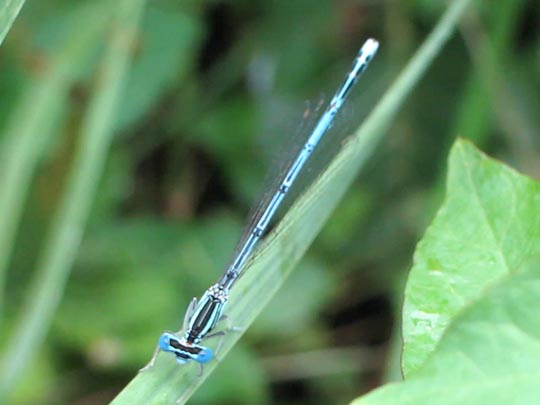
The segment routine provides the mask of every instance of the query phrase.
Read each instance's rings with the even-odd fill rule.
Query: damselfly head
[[[209,348],[187,342],[184,338],[180,338],[174,334],[169,332],[164,332],[159,339],[159,347],[162,351],[174,353],[177,361],[181,364],[185,364],[192,360],[202,364],[209,362],[213,357],[213,351]]]

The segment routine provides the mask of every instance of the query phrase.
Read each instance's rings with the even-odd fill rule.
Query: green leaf
[[[433,355],[418,372],[405,382],[390,384],[369,394],[361,399],[354,401],[353,405],[416,404],[531,404],[538,402],[538,382],[540,378],[540,318],[537,313],[540,300],[540,261],[538,257],[515,269],[510,276],[501,278],[497,284],[486,290],[478,300],[455,319],[441,340]]]
[[[331,272],[331,269],[324,267],[313,261],[304,259],[297,267],[285,284],[277,293],[270,303],[260,315],[250,329],[250,334],[259,334],[267,337],[280,337],[284,339],[307,327],[319,318],[322,309],[331,297],[331,293],[335,291],[337,282],[336,274]],[[283,317],[284,312],[287,316]]]
[[[417,247],[414,262],[406,288],[403,315],[403,330],[404,346],[402,365],[405,376],[421,367],[438,343],[445,330],[459,312],[476,300],[492,285],[511,274],[533,255],[540,253],[540,218],[537,214],[540,200],[539,185],[477,152],[473,146],[463,141],[458,141],[453,148],[450,159],[446,200],[424,237]]]
[[[540,318],[538,314],[540,291],[540,184],[483,155],[467,142],[458,140],[452,150],[450,157],[447,198],[417,249],[414,264],[407,286],[403,328],[406,342],[403,355],[407,379],[403,382],[387,385],[356,401],[355,405],[378,404],[454,404],[458,403],[525,404],[537,402],[540,373]]]
[[[366,120],[321,176],[297,201],[279,224],[263,243],[247,267],[246,274],[235,286],[231,293],[227,314],[230,323],[244,330],[250,325],[275,293],[302,256],[344,194],[365,161],[369,157],[409,94],[418,82],[453,31],[457,21],[471,0],[455,0],[450,6],[433,31]],[[140,374],[114,399],[113,404],[150,404],[180,402],[186,401],[217,365],[219,361],[213,361],[205,365],[203,374],[199,377],[197,365],[179,366],[173,357],[161,352],[153,369]],[[241,333],[230,332],[225,337],[219,356],[223,357],[240,337]],[[211,346],[215,343],[207,342]]]

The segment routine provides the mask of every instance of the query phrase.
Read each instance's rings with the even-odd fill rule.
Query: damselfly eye
[[[203,348],[199,354],[196,360],[199,363],[206,363],[210,361],[213,357],[213,352],[211,349],[207,348]]]

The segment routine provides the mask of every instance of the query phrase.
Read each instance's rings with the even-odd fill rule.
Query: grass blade
[[[2,6],[0,6],[0,45],[2,44],[14,21],[18,15],[21,9],[24,4],[25,0],[6,0]]]
[[[50,233],[45,242],[43,254],[38,262],[38,273],[29,291],[28,300],[20,321],[10,340],[9,348],[2,369],[0,379],[0,398],[5,400],[40,346],[46,334],[63,292],[64,286],[80,242],[91,205],[112,139],[113,121],[120,97],[123,80],[130,61],[137,25],[146,0],[124,0],[117,4],[114,19],[114,29],[104,56],[101,73],[87,113],[83,121],[80,141],[68,179],[66,190],[52,224]]]
[[[99,7],[82,7],[80,15],[73,16],[73,23],[77,28],[55,54],[50,56],[47,66],[30,81],[8,121],[0,148],[0,160],[2,167],[0,175],[0,308],[2,307],[6,274],[26,196],[35,170],[46,146],[52,141],[55,119],[65,104],[69,89],[80,74],[82,64],[87,62],[89,53],[95,49],[98,35],[103,31],[106,13],[100,5]],[[91,19],[92,23],[83,23]]]
[[[353,139],[347,143],[323,174],[294,205],[279,225],[263,244],[243,278],[233,288],[227,314],[231,323],[245,330],[267,303],[302,256],[344,194],[361,167],[381,139],[397,112],[454,30],[457,22],[471,0],[454,0],[431,34],[356,133]],[[114,400],[112,404],[142,404],[173,403],[179,397],[181,402],[187,400],[217,364],[217,360],[206,365],[203,376],[198,377],[195,366],[179,366],[171,356],[161,354],[154,368],[137,376]],[[227,352],[241,336],[237,333],[228,333],[220,356]]]

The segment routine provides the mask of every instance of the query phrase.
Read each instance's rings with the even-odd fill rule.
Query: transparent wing
[[[331,160],[341,149],[344,140],[358,125],[374,103],[367,101],[371,92],[371,98],[374,98],[378,91],[364,92],[362,99],[348,101],[349,108],[339,112],[334,120],[317,143],[312,155],[308,155],[308,160],[292,184],[290,189],[286,191],[283,201],[278,204],[279,208],[260,238],[264,238],[281,218],[291,205],[322,172]],[[302,123],[300,129],[289,144],[286,152],[282,154],[282,163],[273,170],[262,197],[259,203],[252,212],[249,220],[234,250],[231,263],[235,263],[238,255],[242,254],[246,245],[251,243],[252,236],[257,230],[257,226],[272,204],[277,191],[283,184],[285,179],[290,173],[291,168],[299,154],[305,146],[306,140],[312,136],[314,130],[319,124],[319,118],[324,120],[340,92],[348,91],[352,85],[339,87],[340,88],[325,110],[320,107],[326,104],[321,102],[315,103],[304,111]],[[253,257],[256,246],[239,270],[239,278],[243,275]],[[373,86],[372,82],[370,86],[361,86],[378,90],[379,86]],[[343,102],[347,93],[345,92],[342,100],[337,100]],[[357,67],[360,56],[355,61]],[[363,83],[369,85],[369,81]]]

